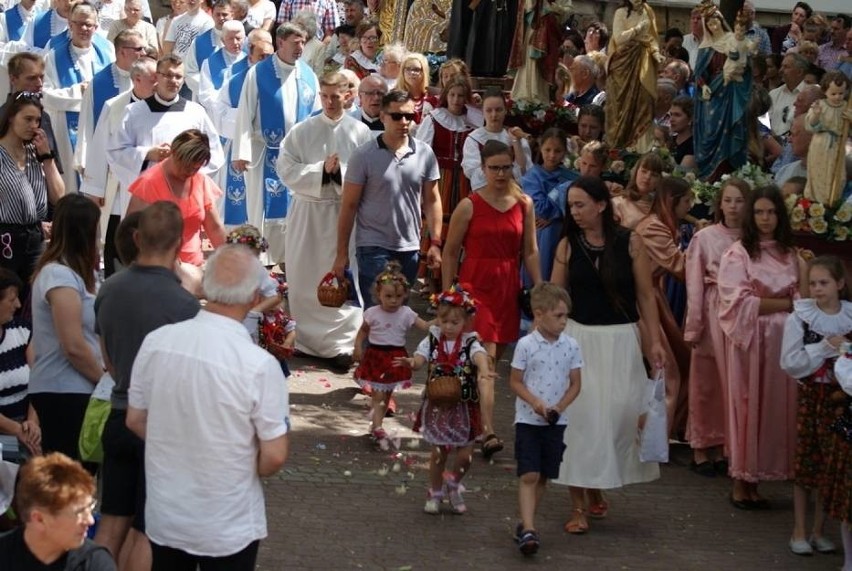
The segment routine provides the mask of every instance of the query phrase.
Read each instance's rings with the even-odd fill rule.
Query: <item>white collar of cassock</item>
[[[159,96],[156,92],[154,95],[155,100],[159,103],[165,106],[170,106],[176,103],[180,100],[180,94],[176,95],[174,99],[170,101],[167,101],[159,97]]]
[[[346,115],[345,111],[339,118],[335,119],[330,118],[323,112],[320,116],[322,117],[322,121],[328,125],[333,127],[341,123],[343,119]]]

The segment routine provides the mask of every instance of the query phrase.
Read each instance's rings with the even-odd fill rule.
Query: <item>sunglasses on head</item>
[[[415,117],[415,113],[392,112],[386,113],[391,117],[393,121],[399,121],[404,118],[409,121],[413,121]]]
[[[15,99],[16,100],[23,98],[33,100],[42,100],[42,93],[40,92],[21,91],[16,94]]]

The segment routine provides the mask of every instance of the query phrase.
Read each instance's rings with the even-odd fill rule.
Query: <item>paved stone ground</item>
[[[360,394],[350,376],[331,374],[320,360],[294,359],[290,367],[295,373],[289,380],[293,425],[290,457],[284,470],[265,484],[270,536],[261,545],[258,569],[351,569],[424,570],[456,568],[502,570],[533,568],[624,570],[725,569],[836,570],[843,564],[840,555],[793,556],[786,547],[793,521],[791,484],[765,483],[760,491],[772,501],[773,510],[747,513],[733,508],[728,501],[730,482],[727,478],[704,478],[687,470],[691,454],[686,446],[673,446],[671,463],[663,467],[660,481],[609,492],[610,511],[606,520],[590,520],[590,534],[572,537],[562,530],[570,505],[567,487],[550,486],[537,522],[543,545],[536,557],[524,560],[511,538],[517,516],[512,438],[513,400],[507,385],[508,357],[503,357],[494,422],[508,447],[489,464],[477,453],[470,473],[465,479],[468,513],[460,517],[446,513],[438,516],[423,514],[429,450],[410,429],[412,415],[419,402],[422,384],[396,394],[402,410],[384,426],[398,441],[398,450],[380,451],[367,438],[368,399]],[[826,534],[839,545],[839,526],[831,521]],[[420,332],[409,335],[409,350],[419,341]]]

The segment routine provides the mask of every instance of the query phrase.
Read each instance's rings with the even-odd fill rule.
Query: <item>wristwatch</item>
[[[55,159],[55,154],[52,150],[49,152],[44,154],[40,154],[36,155],[36,157],[37,161],[41,163],[47,160]]]

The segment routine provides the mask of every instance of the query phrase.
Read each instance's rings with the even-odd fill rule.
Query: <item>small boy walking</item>
[[[545,282],[537,285],[531,290],[531,303],[536,329],[518,341],[511,366],[510,387],[517,396],[515,408],[515,453],[519,483],[519,505],[521,520],[516,529],[516,538],[521,552],[526,556],[534,555],[539,549],[540,539],[534,523],[535,515],[545,491],[547,480],[558,477],[564,451],[564,434],[568,421],[565,410],[579,394],[581,387],[582,356],[577,341],[564,332],[571,306],[571,301],[567,291],[557,285]]]

